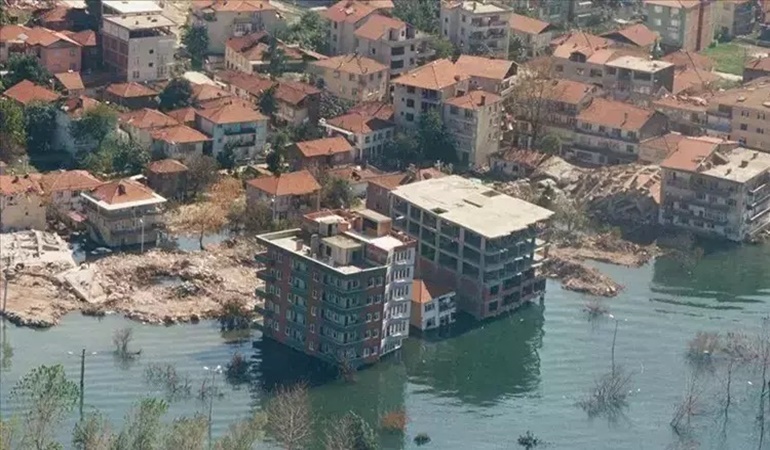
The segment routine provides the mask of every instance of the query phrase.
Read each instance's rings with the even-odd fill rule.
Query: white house
[[[454,299],[456,293],[452,288],[447,285],[435,283],[422,279],[415,279],[413,282],[411,316],[410,324],[415,328],[425,331],[448,325],[455,321],[456,307]]]
[[[266,142],[268,118],[257,111],[246,107],[236,101],[216,108],[196,110],[196,128],[212,138],[212,156],[216,157],[227,149],[232,147],[236,160],[247,160],[255,158],[264,148]]]

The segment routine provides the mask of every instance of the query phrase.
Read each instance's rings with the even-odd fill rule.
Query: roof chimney
[[[126,190],[125,186],[121,183],[119,183],[117,188],[119,196],[120,195],[124,195],[126,194]]]
[[[627,122],[628,118],[628,113],[626,112],[624,112],[624,116],[622,124],[625,124]]]

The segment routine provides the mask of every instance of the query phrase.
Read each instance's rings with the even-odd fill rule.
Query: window
[[[740,124],[740,130],[745,131],[746,131],[748,127],[747,124]]]
[[[412,108],[413,108],[415,103],[413,99],[407,99],[406,102],[406,106]]]
[[[434,310],[435,308],[435,304],[433,303],[429,303],[425,305],[425,312],[429,312]]]
[[[140,72],[138,71],[133,71],[132,74],[132,76],[134,79],[138,79],[140,76]]]
[[[458,115],[459,111],[459,108],[455,106],[450,106],[450,114],[453,115]]]
[[[663,26],[662,25],[662,20],[660,18],[657,18],[653,19],[654,26],[659,27]]]
[[[663,7],[658,5],[655,5],[654,8],[654,12],[658,14],[662,13],[663,11]]]
[[[670,24],[671,27],[679,27],[680,25],[680,21],[677,19],[671,19],[669,24]]]
[[[316,316],[317,310],[318,309],[314,306],[312,306],[311,309],[311,316]]]
[[[626,145],[626,151],[629,153],[634,153],[634,146],[632,145]]]
[[[372,334],[373,338],[378,338],[379,336],[379,329],[374,328]]]
[[[414,114],[410,113],[407,113],[405,117],[407,122],[414,122]]]
[[[371,322],[372,318],[372,314],[371,313],[367,313],[366,316],[366,322]]]
[[[369,357],[370,355],[370,349],[367,347],[365,347],[363,351],[363,356],[365,357]]]
[[[76,52],[75,53],[75,49],[70,49],[69,52],[69,56],[74,57]]]
[[[375,321],[379,321],[380,319],[380,314],[379,312],[375,312],[374,315],[374,319]]]
[[[415,87],[413,86],[407,86],[407,93],[411,93],[409,94],[415,93]]]
[[[757,128],[756,131],[759,134],[764,134],[764,129],[762,128]]]
[[[150,62],[149,64],[148,62],[148,67],[152,68],[154,65],[154,63]]]
[[[496,301],[494,301],[490,303],[488,308],[489,312],[493,312],[497,310],[498,308],[498,302]]]
[[[154,49],[150,49],[149,52],[149,54],[154,54]]]

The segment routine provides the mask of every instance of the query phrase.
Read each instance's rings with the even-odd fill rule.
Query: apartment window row
[[[299,313],[289,310],[285,311],[285,316],[288,321],[296,323],[300,325],[305,325],[306,321],[305,315],[301,313]]]
[[[407,328],[408,324],[405,322],[398,322],[392,324],[388,326],[387,331],[387,336],[392,336],[394,335],[403,333]]]
[[[380,313],[378,312],[373,313],[375,314],[369,313],[367,313],[365,317],[367,323],[372,322],[372,320],[377,321],[381,320],[380,319]]]
[[[302,297],[295,294],[289,294],[287,295],[287,299],[288,303],[294,305],[302,307],[306,307],[307,303],[306,299]]]
[[[280,305],[269,300],[265,302],[265,310],[274,312],[276,315],[280,315]]]
[[[405,304],[396,305],[392,306],[386,310],[385,314],[387,319],[391,319],[389,318],[400,315],[404,315],[408,313],[408,306]]]
[[[392,271],[390,276],[390,280],[391,282],[397,280],[407,279],[412,277],[411,272],[411,268],[404,268],[406,269],[401,269]]]
[[[410,290],[408,286],[403,286],[391,290],[390,293],[390,299],[402,298],[409,295],[410,294]]]
[[[372,330],[368,330],[368,328],[365,332],[365,339],[378,338],[379,338],[379,329],[377,328],[373,328]]]
[[[380,286],[384,285],[384,277],[380,276],[378,277],[369,277],[367,281],[367,286],[370,287]]]

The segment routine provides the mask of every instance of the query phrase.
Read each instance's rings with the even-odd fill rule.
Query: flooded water
[[[425,448],[448,449],[515,449],[517,436],[529,430],[550,444],[549,448],[590,449],[673,449],[680,440],[668,426],[692,370],[683,356],[689,340],[699,331],[755,331],[770,312],[770,247],[717,248],[691,269],[664,259],[639,269],[600,266],[627,287],[617,298],[604,301],[618,324],[616,361],[632,372],[630,403],[625,415],[612,423],[602,418],[590,419],[575,405],[598,377],[609,371],[614,319],[588,320],[581,309],[587,297],[561,290],[558,284],[550,281],[544,306],[534,305],[505,318],[462,331],[462,323],[454,329],[460,335],[441,341],[410,339],[399,354],[358,374],[356,383],[348,384],[336,380],[307,358],[265,341],[255,332],[251,339],[237,340],[222,336],[215,322],[167,327],[139,325],[114,316],[99,320],[72,314],[52,330],[36,331],[9,326],[6,337],[13,349],[9,367],[3,371],[0,392],[4,417],[15,409],[7,394],[15,381],[36,365],[62,363],[73,380],[78,377],[80,348],[86,348],[86,404],[119,422],[133,402],[142,397],[165,395],[147,385],[144,374],[149,363],[170,363],[191,379],[192,396],[172,403],[172,416],[206,410],[208,406],[195,398],[196,389],[208,374],[202,367],[224,366],[236,351],[249,356],[252,362],[251,382],[238,386],[226,385],[225,395],[214,403],[215,432],[220,433],[231,423],[262,404],[265,390],[277,384],[301,380],[310,382],[314,408],[323,419],[351,410],[374,422],[386,412],[403,408],[410,419],[405,437],[384,436],[383,448],[417,448],[411,439],[424,431],[433,439]],[[733,401],[726,427],[718,412],[724,373],[720,368],[699,374],[703,394],[691,437],[703,449],[757,449],[758,374],[740,370],[733,376]],[[134,326],[133,349],[143,352],[131,365],[118,362],[112,353],[111,333],[124,326]]]

